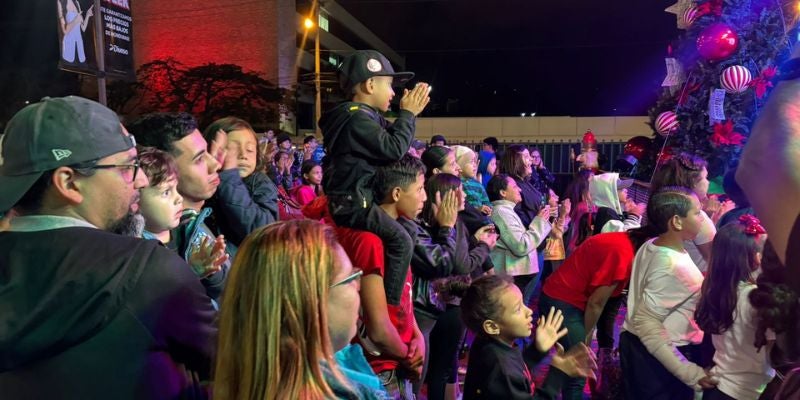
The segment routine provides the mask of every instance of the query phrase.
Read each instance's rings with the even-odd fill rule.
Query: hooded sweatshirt
[[[634,214],[623,212],[617,188],[617,183],[619,179],[619,173],[603,173],[605,174],[595,175],[589,180],[589,188],[592,200],[597,208],[597,216],[595,217],[594,234],[613,232],[622,232],[640,227],[641,217]]]
[[[155,241],[119,236],[79,224],[64,224],[57,229],[1,232],[0,237],[0,332],[0,392],[5,399],[74,398],[154,399],[177,398],[206,398],[206,392],[199,382],[209,380],[216,330],[212,324],[215,312],[203,287],[187,265],[178,256]]]
[[[350,196],[350,204],[343,207],[338,201],[335,216],[349,214],[359,209],[367,209],[373,202],[372,181],[378,167],[387,165],[397,161],[408,152],[415,130],[415,115],[407,110],[400,110],[394,123],[390,123],[375,109],[365,104],[352,102],[344,102],[323,114],[319,122],[323,137],[326,155],[323,164],[324,171],[322,184],[324,192],[332,199],[343,196]]]

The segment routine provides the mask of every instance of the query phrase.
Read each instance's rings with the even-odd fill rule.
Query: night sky
[[[429,116],[516,116],[520,114],[589,116],[642,115],[655,103],[665,71],[664,61],[667,45],[681,33],[675,27],[675,16],[662,11],[674,2],[670,0],[385,0],[337,0],[352,14],[407,59],[407,68],[434,86],[433,102],[425,114]],[[17,0],[0,0],[6,12],[0,16],[0,36],[5,38],[0,55],[0,88],[4,93],[43,92],[58,96],[73,91],[73,85],[61,86],[68,72],[56,71],[57,41],[51,37],[53,31],[42,28],[55,26],[55,12]],[[40,4],[53,4],[46,0],[28,0]],[[19,105],[8,104],[7,108],[17,110]],[[42,74],[50,79],[41,81]]]
[[[509,116],[535,112],[540,115],[602,116],[615,115],[643,115],[656,99],[665,73],[664,58],[668,44],[679,36],[675,16],[662,11],[675,1],[633,0],[590,1],[586,0],[339,0],[337,1],[407,60],[407,69],[416,72],[419,79],[429,81],[434,87],[433,100],[436,107],[426,112],[431,115]]]

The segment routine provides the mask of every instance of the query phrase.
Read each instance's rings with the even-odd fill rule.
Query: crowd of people
[[[600,398],[653,399],[800,399],[797,249],[797,206],[789,200],[800,193],[796,148],[800,130],[790,112],[800,90],[796,81],[780,84],[756,126],[740,167],[726,175],[725,188],[732,201],[722,203],[709,194],[706,161],[685,153],[657,167],[646,204],[638,204],[627,195],[634,181],[591,168],[579,170],[561,196],[538,148],[517,144],[501,147],[496,138],[485,138],[480,149],[448,144],[444,136],[434,136],[428,145],[415,138],[415,120],[429,102],[430,87],[424,82],[402,92],[395,121],[384,119],[396,87],[414,76],[408,72],[395,72],[385,56],[371,50],[354,52],[340,66],[339,81],[349,100],[327,111],[320,120],[323,152],[312,134],[295,150],[287,133],[262,139],[246,120],[223,117],[202,130],[188,113],[154,113],[123,121],[110,109],[81,97],[46,98],[17,112],[0,138],[0,316],[0,393],[9,398],[254,399],[583,399],[587,390]],[[767,158],[763,149],[780,144],[787,150]],[[598,370],[598,364],[616,366],[617,376]],[[458,373],[463,350],[467,350],[466,372]]]

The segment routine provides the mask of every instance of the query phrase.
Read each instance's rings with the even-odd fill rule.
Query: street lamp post
[[[319,125],[319,120],[321,116],[321,93],[320,70],[320,38],[319,15],[319,3],[315,0],[315,10],[314,15],[316,19],[315,51],[315,125],[316,136],[320,137],[321,131]]]
[[[315,131],[318,137],[320,133],[319,120],[321,116],[321,94],[320,59],[320,29],[319,25],[320,15],[320,8],[318,0],[314,0],[312,5],[311,16],[305,19],[304,24],[307,32],[316,27],[315,38],[315,66],[314,73],[315,95]]]

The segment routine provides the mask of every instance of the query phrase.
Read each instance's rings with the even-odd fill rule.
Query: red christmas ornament
[[[642,160],[650,150],[652,141],[650,138],[643,136],[637,136],[628,140],[623,149],[623,154],[632,156],[638,160]]]
[[[750,72],[746,67],[740,65],[736,65],[727,68],[723,71],[720,77],[720,84],[726,91],[726,92],[734,94],[743,92],[747,90],[752,79],[752,76]]]
[[[659,165],[664,164],[670,161],[674,156],[674,150],[672,146],[665,146],[663,150],[658,153],[656,158],[658,166]]]
[[[678,129],[679,125],[678,121],[677,116],[674,112],[670,111],[666,111],[658,115],[655,121],[655,127],[657,132],[663,136],[665,136],[669,134],[673,131]]]
[[[726,59],[737,51],[739,39],[737,34],[729,25],[722,23],[716,23],[703,30],[699,35],[696,42],[697,49],[700,56],[709,61],[718,61]]]

